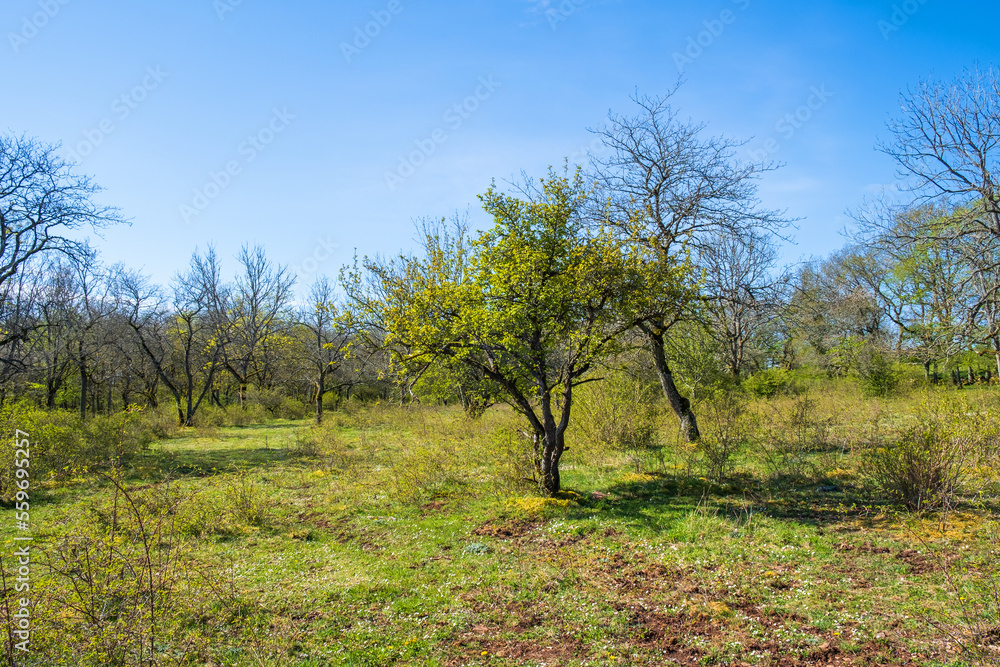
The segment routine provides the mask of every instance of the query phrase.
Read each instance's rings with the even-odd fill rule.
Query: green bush
[[[743,381],[742,385],[745,391],[751,395],[760,398],[771,398],[787,391],[792,387],[791,377],[787,370],[779,368],[764,369],[752,375]]]
[[[83,422],[76,413],[58,410],[47,412],[25,401],[0,408],[0,434],[6,442],[14,442],[16,430],[25,433],[30,444],[30,465],[31,477],[36,483],[49,479],[73,475],[85,469],[127,464],[148,447],[156,438],[155,426],[142,422],[142,409],[136,408],[109,416],[98,416]],[[0,499],[9,500],[14,490],[13,447],[1,447],[0,452]]]
[[[280,418],[292,420],[304,419],[312,413],[313,407],[296,398],[286,397],[282,401],[277,413]]]
[[[861,351],[857,356],[855,364],[862,392],[866,397],[884,397],[892,394],[898,387],[900,380],[900,374],[895,370],[891,361],[879,351],[869,347]]]
[[[243,426],[266,423],[271,417],[267,409],[258,403],[245,402],[243,406],[233,405],[224,408],[216,406],[203,405],[196,414],[194,420],[194,425],[199,428],[205,428],[235,426]]]
[[[491,489],[497,496],[506,497],[520,494],[529,489],[537,488],[536,474],[531,441],[527,438],[514,426],[506,424],[494,429],[485,445],[483,454],[490,464],[490,475],[489,480]]]
[[[264,525],[268,521],[270,500],[253,477],[241,472],[236,475],[227,485],[226,493],[227,509],[234,519],[247,525],[254,526]]]
[[[657,443],[659,409],[657,405],[657,393],[654,387],[647,383],[623,373],[617,373],[601,382],[589,385],[586,392],[581,392],[576,408],[575,420],[592,450],[596,452],[607,451],[624,452],[638,462],[646,452],[655,447]]]
[[[709,478],[720,480],[724,479],[731,473],[732,460],[741,453],[752,438],[755,430],[755,415],[749,412],[744,398],[735,392],[728,392],[703,405],[705,432],[696,445],[703,458],[707,468],[706,473]]]
[[[814,455],[829,453],[832,444],[831,433],[833,424],[831,417],[824,418],[817,414],[817,403],[814,399],[803,397],[794,400],[788,413],[775,414],[768,424],[768,431],[761,449],[765,466],[773,478],[789,478],[800,479],[817,476],[820,471],[816,464],[828,465],[830,461],[824,461],[822,456],[818,458]]]
[[[175,487],[160,485],[129,489],[122,482],[119,470],[103,476],[111,495],[91,504],[85,520],[34,545],[31,562],[38,564],[31,581],[32,617],[46,619],[33,628],[29,658],[24,664],[99,666],[210,664],[203,648],[230,636],[242,594],[218,566],[197,557],[176,522],[184,506],[198,504],[180,495]],[[0,594],[0,607],[14,604],[12,586]],[[1,563],[9,569],[10,561]]]
[[[963,428],[958,415],[931,413],[923,416],[917,425],[904,430],[889,442],[874,442],[865,453],[862,462],[862,471],[879,491],[913,511],[919,511],[951,505],[967,472],[974,467],[985,445],[976,428]]]

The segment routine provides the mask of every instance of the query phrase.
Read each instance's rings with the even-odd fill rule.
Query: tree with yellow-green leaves
[[[597,379],[595,368],[626,344],[623,336],[650,312],[663,309],[658,302],[689,299],[688,265],[662,258],[653,262],[648,247],[624,243],[617,234],[590,225],[583,215],[591,197],[580,173],[561,175],[551,172],[537,184],[528,183],[514,196],[491,188],[479,198],[495,224],[469,241],[464,227],[451,234],[440,228],[426,230],[423,256],[400,257],[392,261],[364,259],[363,267],[345,275],[348,295],[369,322],[381,322],[383,345],[394,352],[394,368],[406,373],[440,363],[471,368],[483,377],[501,398],[526,419],[540,488],[548,496],[561,489],[559,466],[570,421],[575,387]]]

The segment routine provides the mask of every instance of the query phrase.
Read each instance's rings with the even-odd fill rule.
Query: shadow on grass
[[[126,469],[126,476],[131,481],[152,481],[190,477],[204,477],[265,468],[278,464],[284,464],[297,460],[290,435],[297,430],[297,424],[290,422],[277,423],[222,427],[203,433],[196,432],[187,437],[157,442],[154,447],[135,458]],[[270,438],[271,434],[288,433],[289,437]]]
[[[641,476],[648,479],[620,481],[607,487],[596,494],[583,497],[580,508],[569,514],[581,517],[596,515],[647,529],[660,529],[664,525],[701,507],[737,521],[749,513],[819,528],[840,523],[863,512],[875,513],[892,505],[871,496],[863,489],[852,486],[834,486],[818,481],[805,479],[764,481],[751,478],[741,478],[722,485],[695,476],[675,476],[648,471]]]
[[[153,452],[145,455],[135,462],[130,471],[133,478],[147,478],[151,472],[162,477],[203,477],[263,467],[278,463],[285,463],[294,459],[293,452],[284,448],[220,448],[201,451],[186,450],[180,451]]]

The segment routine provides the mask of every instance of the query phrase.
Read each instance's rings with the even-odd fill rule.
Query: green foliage
[[[262,424],[273,418],[265,406],[259,403],[246,401],[243,406],[235,405],[223,407],[203,405],[196,414],[193,421],[194,426],[200,428],[213,427],[244,426],[256,424]]]
[[[658,441],[658,422],[660,414],[657,388],[624,372],[617,372],[602,381],[588,384],[579,394],[577,405],[579,412],[579,429],[586,443],[580,443],[595,453],[609,451],[626,453],[637,463],[643,459],[646,452],[655,447]]]
[[[501,497],[521,495],[537,486],[537,475],[531,441],[524,433],[513,424],[508,423],[492,432],[485,442],[487,448],[482,458],[490,467],[489,487],[494,494]]]
[[[590,196],[579,170],[573,177],[551,174],[538,185],[526,183],[524,199],[490,189],[481,198],[485,211],[494,217],[494,225],[467,243],[463,227],[451,235],[432,228],[425,233],[425,257],[405,257],[391,264],[367,260],[368,278],[356,271],[346,276],[347,288],[362,312],[386,331],[382,344],[394,352],[393,366],[402,378],[420,377],[430,365],[444,363],[451,367],[465,366],[492,386],[492,391],[479,396],[498,396],[526,418],[536,449],[535,454],[542,485],[549,494],[559,491],[558,466],[571,409],[573,388],[587,380],[594,366],[621,347],[621,336],[652,309],[660,312],[692,298],[688,265],[663,256],[652,262],[648,246],[628,245],[608,229],[593,229],[583,214]],[[366,292],[364,284],[378,285]]]
[[[831,439],[832,419],[821,417],[818,413],[818,404],[814,398],[802,397],[796,399],[780,413],[775,411],[774,417],[769,423],[761,450],[767,471],[776,479],[789,478],[796,480],[821,477],[822,469],[828,467],[828,461],[817,460],[816,455],[828,454],[832,444]]]
[[[142,418],[142,409],[135,408],[109,416],[98,416],[83,422],[77,413],[57,410],[48,412],[23,401],[15,404],[9,404],[0,409],[0,436],[7,442],[13,442],[16,430],[26,433],[31,446],[30,459],[31,478],[37,483],[52,478],[71,476],[89,468],[110,467],[129,463],[155,440],[158,432],[155,423],[147,423]],[[0,499],[9,500],[13,491],[13,448],[4,446],[0,451]]]
[[[717,480],[725,480],[730,474],[734,460],[754,438],[757,424],[754,414],[749,411],[745,400],[738,392],[725,392],[703,406],[703,415],[707,418],[706,425],[711,424],[697,444],[697,448],[703,457],[706,464],[708,477]]]
[[[870,397],[886,397],[893,393],[899,385],[901,374],[896,371],[892,362],[886,355],[879,350],[871,346],[867,346],[857,356],[854,363],[863,395]]]
[[[898,434],[890,434],[886,440],[873,442],[865,453],[862,470],[878,490],[910,510],[915,511],[951,506],[967,472],[974,466],[984,452],[992,449],[989,436],[977,421],[940,405],[938,409],[925,410],[920,417],[917,425],[902,429]]]
[[[671,352],[671,368],[682,385],[688,387],[692,400],[707,398],[729,391],[736,382],[735,378],[727,371],[721,357],[720,343],[698,322],[681,322],[671,328],[668,342]]]
[[[45,622],[33,624],[32,651],[48,657],[46,664],[103,665],[158,665],[191,651],[198,633],[183,630],[183,625],[193,624],[191,608],[219,600],[222,589],[214,572],[192,558],[190,546],[183,543],[175,529],[174,517],[180,498],[159,494],[164,489],[154,486],[143,491],[126,488],[117,473],[101,477],[110,489],[108,497],[91,507],[86,520],[80,521],[73,531],[60,534],[33,549],[32,616]]]
[[[747,393],[758,398],[772,398],[789,390],[792,385],[792,380],[788,371],[782,368],[771,368],[757,372],[743,381],[742,386]]]
[[[250,526],[261,526],[266,522],[269,514],[269,501],[265,492],[254,478],[244,472],[240,472],[227,485],[226,493],[227,509],[236,520]]]

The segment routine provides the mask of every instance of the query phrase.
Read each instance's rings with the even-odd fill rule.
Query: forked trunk
[[[564,447],[563,434],[553,422],[551,429],[546,428],[546,433],[542,441],[541,467],[539,480],[541,493],[546,496],[553,496],[561,491],[561,482],[559,468],[559,464]]]
[[[552,496],[561,491],[561,481],[559,469],[559,464],[565,449],[565,433],[569,424],[573,400],[572,392],[573,388],[571,380],[567,380],[562,387],[561,408],[558,420],[552,409],[552,394],[544,391],[540,402],[541,406],[541,425],[544,431],[541,435],[540,487],[543,495]]]

